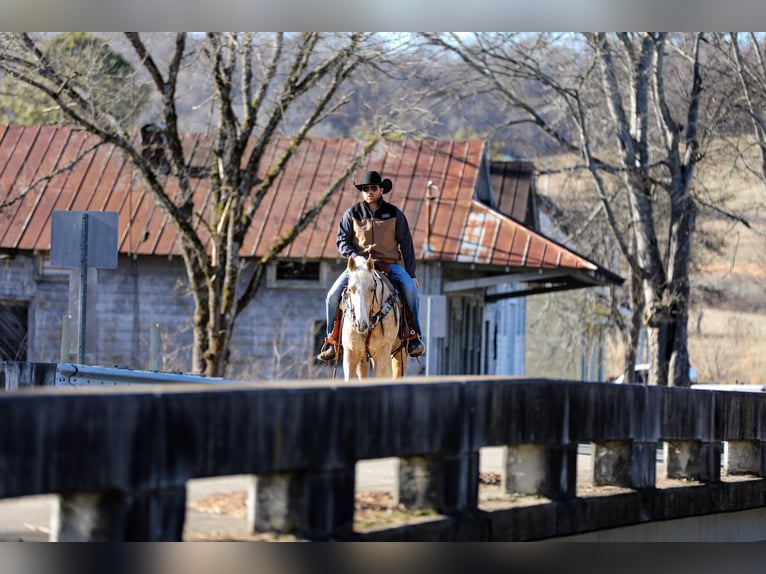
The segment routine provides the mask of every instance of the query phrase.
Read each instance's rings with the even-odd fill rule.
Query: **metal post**
[[[426,252],[430,253],[432,251],[431,242],[431,235],[433,200],[437,197],[432,194],[432,189],[439,189],[432,180],[429,180],[426,185],[426,197],[427,209],[426,242]]]
[[[60,353],[60,362],[64,363],[66,362],[70,362],[70,343],[71,315],[66,314],[62,318],[61,348]]]
[[[87,267],[88,245],[88,215],[86,211],[81,214],[82,221],[80,247],[80,282],[79,287],[78,332],[79,337],[78,352],[78,364],[84,364],[85,360],[86,320],[87,290]]]
[[[153,323],[151,328],[150,337],[150,371],[159,371],[159,323]]]
[[[425,376],[431,376],[431,357],[434,352],[432,345],[431,334],[432,310],[432,297],[428,296],[426,299],[426,343],[427,353],[425,359]]]

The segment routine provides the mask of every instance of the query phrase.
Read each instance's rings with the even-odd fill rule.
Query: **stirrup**
[[[425,352],[425,346],[419,335],[417,338],[408,340],[406,346],[407,354],[412,357],[418,357],[422,356]]]
[[[338,355],[336,348],[337,344],[333,343],[326,339],[320,352],[317,356],[317,360],[324,361],[331,361],[336,359]]]

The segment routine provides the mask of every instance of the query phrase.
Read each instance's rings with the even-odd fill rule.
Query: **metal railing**
[[[168,373],[153,371],[145,371],[122,368],[114,368],[64,363],[60,363],[56,365],[55,386],[83,386],[88,385],[101,386],[108,385],[112,386],[142,384],[142,385],[196,383],[237,383],[227,379],[204,377],[199,375],[178,373]]]

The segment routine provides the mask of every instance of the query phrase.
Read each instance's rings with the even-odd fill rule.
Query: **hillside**
[[[712,150],[698,175],[694,191],[703,207],[699,211],[696,232],[699,240],[695,244],[695,263],[691,277],[692,293],[689,326],[689,343],[690,359],[699,370],[701,380],[758,384],[766,383],[766,252],[765,222],[766,190],[763,182],[739,169],[742,165],[728,144]],[[737,223],[713,209],[704,207],[705,202],[723,205],[727,212],[741,216],[749,226]],[[719,252],[704,250],[704,244],[720,242]],[[746,140],[736,142],[738,149],[753,149]],[[751,155],[748,159],[754,165],[758,165],[758,158]]]
[[[766,265],[764,261],[764,238],[761,234],[763,228],[759,223],[756,229],[746,229],[741,226],[727,231],[729,239],[726,251],[715,260],[696,269],[691,278],[693,288],[698,296],[694,298],[690,311],[689,332],[690,359],[699,370],[701,380],[734,383],[766,384]]]
[[[738,161],[727,144],[710,153],[698,170],[693,192],[699,204],[692,266],[690,315],[688,328],[690,361],[697,368],[701,382],[766,384],[766,220],[766,186],[756,178],[740,170]],[[559,172],[538,178],[537,191],[567,209],[587,213],[593,209],[590,179],[577,177]],[[607,373],[620,373],[622,351],[613,340],[608,350]],[[536,162],[539,171],[570,164],[573,160],[559,157]],[[586,253],[594,237],[581,236],[581,245]],[[732,215],[747,222],[749,226],[736,222]],[[572,230],[578,224],[576,215]],[[625,271],[614,269],[626,276]]]

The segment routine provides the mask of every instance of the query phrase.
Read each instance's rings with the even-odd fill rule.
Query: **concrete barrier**
[[[148,384],[144,375],[136,386],[55,387],[56,365],[0,364],[6,393],[0,394],[0,498],[56,493],[61,496],[51,540],[181,540],[185,516],[186,482],[193,478],[253,474],[250,521],[253,531],[290,532],[311,540],[541,540],[656,521],[757,508],[765,505],[763,448],[766,395],[501,377],[444,377],[329,384],[317,381],[219,384],[211,383]],[[358,461],[391,457],[400,459],[398,500],[408,507],[434,509],[430,520],[360,532],[354,530],[355,465]],[[479,507],[479,449],[491,446],[507,447],[502,484],[505,493],[537,497],[534,502],[488,510]],[[611,496],[577,497],[577,444],[592,443],[593,484],[627,489]],[[695,482],[673,488],[657,488],[656,457],[658,440],[664,442],[668,477]],[[746,480],[724,481],[721,474],[744,476]],[[722,443],[729,451],[721,466]],[[14,376],[31,378],[9,383]]]

